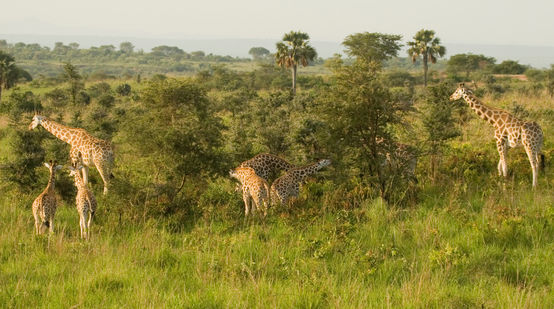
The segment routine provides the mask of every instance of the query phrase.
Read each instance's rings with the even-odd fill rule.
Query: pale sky
[[[412,1],[398,0],[273,0],[198,0],[194,1],[164,0],[145,1],[129,0],[0,0],[2,9],[0,24],[0,34],[71,35],[121,36],[176,39],[183,38],[207,39],[222,38],[267,39],[280,39],[284,33],[294,29],[307,32],[313,41],[341,42],[347,35],[363,31],[403,35],[403,42],[410,40],[417,31],[423,28],[435,30],[444,43],[500,44],[554,46],[554,0],[465,0],[461,1],[433,0]]]

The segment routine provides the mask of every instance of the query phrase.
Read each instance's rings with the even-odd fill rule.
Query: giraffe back
[[[273,155],[266,153],[261,153],[250,159],[241,163],[238,167],[249,167],[253,169],[257,175],[263,178],[267,181],[272,174],[276,174],[282,171],[287,171],[293,168],[295,166],[284,159],[278,156]]]

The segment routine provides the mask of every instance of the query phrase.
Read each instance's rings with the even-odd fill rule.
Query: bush
[[[128,96],[131,92],[131,87],[129,84],[125,83],[117,86],[115,90],[118,95],[123,96]]]

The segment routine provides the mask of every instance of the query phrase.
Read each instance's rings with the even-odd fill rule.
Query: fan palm
[[[421,56],[422,56],[424,72],[424,85],[427,86],[427,79],[428,65],[429,61],[432,63],[436,63],[437,59],[445,55],[446,51],[445,47],[440,45],[440,39],[437,37],[435,37],[435,32],[432,30],[427,30],[423,29],[418,31],[413,38],[415,40],[407,43],[410,48],[408,49],[408,53],[412,58],[413,63]]]
[[[276,43],[277,53],[276,51],[275,57],[277,64],[282,67],[290,68],[292,72],[292,90],[294,94],[296,90],[296,78],[298,65],[300,64],[305,67],[312,61],[316,58],[317,54],[316,50],[308,44],[309,36],[307,33],[291,31],[283,36],[283,38],[281,42]]]

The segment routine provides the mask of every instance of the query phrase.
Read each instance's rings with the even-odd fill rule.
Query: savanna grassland
[[[554,193],[553,145],[554,111],[546,70],[534,70],[527,81],[496,77],[485,69],[472,73],[471,78],[441,71],[431,73],[428,87],[423,87],[421,74],[395,68],[378,68],[332,58],[305,76],[300,68],[297,95],[290,93],[290,72],[273,66],[250,63],[252,69],[238,70],[219,64],[171,78],[161,73],[101,78],[79,73],[79,66],[58,66],[60,76],[37,77],[2,92],[0,130],[0,305],[9,308],[164,308],[383,308],[554,308]],[[56,187],[59,203],[52,235],[35,235],[31,204],[47,184],[48,173],[41,163],[55,159],[67,166],[69,147],[42,128],[27,130],[35,111],[71,127],[82,127],[95,136],[112,141],[117,153],[110,194],[102,196],[102,180],[92,167],[91,185],[99,202],[90,241],[80,240],[73,182],[65,168],[58,172]],[[334,162],[308,181],[293,204],[272,206],[267,217],[244,218],[243,201],[227,171],[260,152],[275,153],[300,166],[327,157]],[[544,132],[545,169],[535,190],[531,185],[531,169],[523,148],[511,149],[508,155],[509,178],[497,177],[498,157],[491,127],[475,115],[464,102],[449,102],[448,97],[456,88],[456,81],[473,80],[469,85],[483,102],[540,124]],[[413,179],[393,168],[382,171],[383,153],[398,141],[412,146],[419,160]],[[384,143],[375,143],[375,137],[383,138]]]

